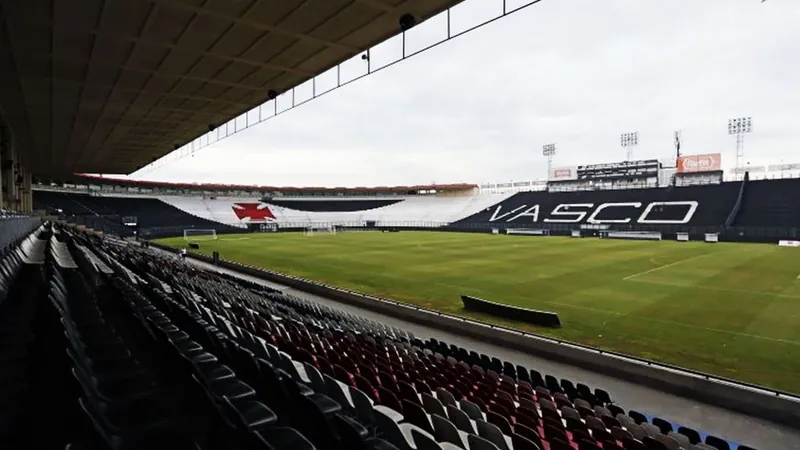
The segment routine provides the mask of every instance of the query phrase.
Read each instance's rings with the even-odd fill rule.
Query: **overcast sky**
[[[541,2],[358,81],[186,157],[139,176],[146,179],[293,186],[353,186],[427,183],[517,181],[545,178],[547,164],[541,153],[543,143],[558,143],[554,167],[624,160],[619,134],[639,130],[641,139],[634,158],[668,158],[673,155],[673,130],[682,129],[685,154],[722,152],[724,166],[734,164],[735,139],[727,134],[727,119],[752,115],[754,133],[745,137],[745,160],[753,164],[800,161],[800,0],[587,0],[542,0]],[[458,31],[498,14],[502,0],[468,0],[452,11],[452,29]],[[436,41],[445,33],[443,16],[414,28],[408,35],[408,48],[415,49]],[[372,66],[380,66],[400,54],[398,39],[381,45],[372,52]],[[366,66],[362,60],[347,62],[342,75],[350,79]],[[330,74],[318,84],[319,91],[327,89],[334,78]],[[528,1],[507,0],[511,7]],[[306,98],[309,88],[297,95]]]

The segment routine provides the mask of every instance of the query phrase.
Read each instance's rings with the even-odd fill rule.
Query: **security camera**
[[[267,98],[269,102],[269,100],[273,100],[278,96],[278,92],[276,90],[270,89],[267,93]]]
[[[216,129],[216,125],[214,124],[208,124],[208,131],[211,132],[215,130]]]

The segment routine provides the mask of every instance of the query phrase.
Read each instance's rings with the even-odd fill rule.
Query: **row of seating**
[[[700,433],[687,427],[674,429],[668,422],[621,408],[608,392],[433,339],[421,340],[410,333],[343,312],[228,275],[205,271],[157,250],[106,243],[99,237],[57,227],[43,227],[30,239],[37,243],[20,247],[0,261],[0,319],[15,324],[0,335],[0,361],[13,363],[2,364],[0,442],[20,443],[15,448],[125,449],[132,448],[256,449],[507,450],[660,450],[731,449],[726,441],[710,436],[700,443]],[[46,423],[49,433],[29,433]]]
[[[127,217],[136,218],[138,228],[147,229],[170,228],[170,234],[181,234],[183,229],[193,228],[206,229],[214,229],[218,232],[242,232],[240,228],[233,227],[192,214],[153,197],[121,197],[93,196],[86,194],[46,191],[33,191],[34,208],[69,217],[70,221],[117,235],[128,236],[133,232],[122,224],[122,218]]]

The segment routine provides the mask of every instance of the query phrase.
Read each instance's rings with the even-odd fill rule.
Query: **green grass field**
[[[500,323],[547,335],[794,392],[800,392],[800,249],[754,244],[654,242],[423,232],[393,233],[344,233],[306,237],[299,233],[229,235],[200,243],[203,254],[218,250],[223,258],[313,279],[454,314]],[[559,329],[545,329],[464,312],[458,295],[464,293],[514,305],[558,312],[564,325]],[[159,241],[168,245],[185,246],[183,237]]]

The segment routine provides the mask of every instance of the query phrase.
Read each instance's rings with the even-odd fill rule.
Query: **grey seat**
[[[567,406],[565,406],[561,408],[561,415],[563,419],[571,418],[580,421],[581,419],[580,415],[577,410],[574,409]]]
[[[543,396],[550,397],[551,395],[550,391],[548,389],[541,386],[536,386],[535,389],[535,393],[537,394],[537,398],[541,396]]]
[[[448,417],[451,422],[460,430],[470,434],[475,434],[476,432],[472,423],[466,413],[462,411],[454,406],[448,405],[446,408],[448,413]]]
[[[354,405],[354,408],[358,417],[363,420],[370,423],[375,423],[374,409],[372,403],[367,395],[358,389],[351,386],[349,386],[350,395]]]
[[[431,414],[431,419],[434,430],[434,437],[441,443],[448,442],[463,448],[465,445],[458,431],[459,431],[454,424],[444,417],[435,414]]]
[[[622,426],[629,430],[631,425],[636,425],[635,421],[629,416],[625,414],[620,413],[616,415],[617,420],[619,421]]]
[[[696,444],[692,445],[690,449],[688,450],[718,450],[717,448],[707,444],[701,442],[701,443]]]
[[[477,420],[483,420],[484,418],[481,409],[475,404],[467,400],[462,400],[460,403],[460,409],[466,413],[470,419]]]
[[[383,434],[383,438],[391,444],[397,447],[401,450],[413,450],[406,439],[396,422],[390,417],[381,411],[379,410],[374,410],[375,422],[378,428]]]
[[[281,352],[278,348],[271,344],[264,344],[267,348],[267,353],[269,353],[270,358],[270,362],[274,365],[278,365],[281,360]]]
[[[323,375],[325,381],[326,391],[329,397],[341,405],[343,408],[350,409],[351,405],[338,382],[333,378],[327,375]]]
[[[501,450],[509,450],[503,432],[495,425],[478,419],[476,422],[479,436],[491,442]]]
[[[594,411],[597,417],[607,416],[614,417],[610,410],[602,406],[599,406],[599,405],[594,407]]]
[[[436,388],[436,396],[439,401],[445,406],[449,405],[458,406],[455,398],[450,392],[443,388]]]
[[[633,424],[626,427],[629,432],[631,432],[636,439],[642,441],[646,436],[647,438],[648,434],[646,430],[641,426],[639,425]]]
[[[468,436],[468,442],[469,450],[501,450],[491,442],[476,435],[472,434]]]
[[[299,372],[295,366],[293,361],[289,355],[282,353],[280,353],[281,359],[279,363],[279,367],[291,375],[292,379],[293,379],[299,382],[306,382],[302,378]]]
[[[662,434],[660,428],[652,424],[647,422],[644,422],[639,425],[646,431],[646,432],[648,436],[653,437]]]
[[[666,445],[669,450],[678,450],[682,447],[677,440],[669,436],[662,434],[657,434],[652,437]]]
[[[682,448],[687,449],[691,446],[691,443],[688,437],[682,434],[678,433],[674,431],[669,432],[668,435],[666,435],[676,440]]]
[[[513,434],[511,437],[514,450],[543,450],[541,447],[531,440],[518,434]]]
[[[549,409],[554,411],[558,411],[557,407],[554,403],[549,400],[545,398],[540,398],[539,401],[539,405],[540,405],[542,409]]]
[[[536,403],[532,400],[528,398],[524,397],[520,397],[519,402],[519,406],[521,407],[525,407],[533,410],[536,411],[537,409]]]
[[[329,392],[329,387],[326,383],[321,373],[312,365],[308,363],[303,363],[305,371],[311,383],[311,387],[315,392],[328,395],[333,398],[336,395]],[[341,406],[347,406],[346,404]]]
[[[585,400],[580,398],[576,398],[574,402],[573,401],[575,408],[582,407],[580,406],[585,407],[591,410],[592,406],[589,402]]]
[[[442,450],[441,446],[437,442],[426,435],[420,432],[415,429],[411,429],[411,433],[414,443],[416,450]]]
[[[618,441],[622,441],[626,438],[635,438],[630,431],[623,429],[619,427],[612,427],[610,431],[612,436]],[[688,438],[687,441],[688,443]]]
[[[432,415],[437,414],[444,417],[447,415],[444,407],[442,403],[436,398],[431,395],[426,393],[422,393],[421,395],[423,407],[427,413]]]
[[[591,429],[600,429],[605,430],[606,428],[604,423],[599,418],[590,416],[587,416],[585,420],[587,426]]]

